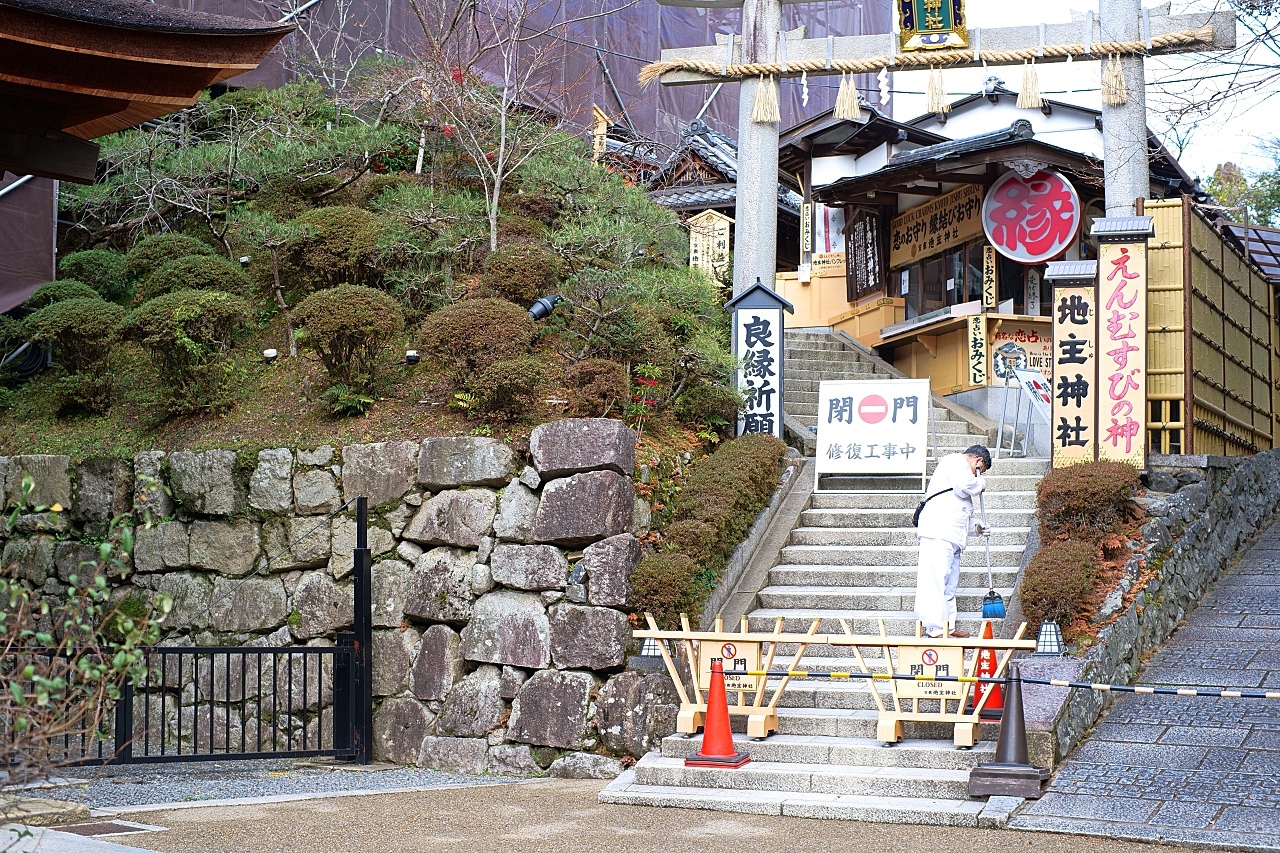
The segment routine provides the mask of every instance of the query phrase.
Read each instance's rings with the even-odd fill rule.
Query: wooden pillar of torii
[[[752,121],[752,108],[760,75],[778,77],[874,73],[879,71],[959,67],[1020,65],[1027,61],[1052,62],[1073,58],[1102,60],[1118,55],[1129,96],[1123,104],[1103,106],[1105,201],[1107,216],[1134,215],[1136,199],[1149,194],[1149,173],[1143,56],[1234,49],[1236,20],[1231,12],[1167,15],[1141,9],[1141,0],[1100,0],[1099,15],[1089,13],[1081,23],[968,29],[968,47],[902,52],[898,33],[787,40],[785,63],[778,57],[781,0],[658,0],[665,5],[712,7],[743,6],[744,34],[727,45],[663,50],[661,60],[644,68],[641,82],[656,80],[667,86],[741,81],[738,139],[739,149],[734,257],[734,295],[742,293],[757,279],[773,282],[776,260],[776,221],[778,124]]]

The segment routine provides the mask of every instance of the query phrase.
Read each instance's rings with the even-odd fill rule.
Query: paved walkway
[[[1102,835],[1115,838],[1193,842],[1260,850],[1280,850],[1280,701],[1127,695],[1120,697],[1101,723],[1055,775],[1044,797],[1012,821],[1014,827]],[[1142,683],[1280,689],[1280,522],[1269,529],[1216,586],[1144,670]]]

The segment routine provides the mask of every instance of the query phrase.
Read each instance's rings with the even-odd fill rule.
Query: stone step
[[[781,586],[823,586],[829,588],[887,587],[914,588],[917,570],[915,566],[899,567],[858,567],[799,564],[782,564],[769,570],[769,584]],[[974,587],[983,586],[988,582],[985,567],[974,567],[961,570],[959,580],[960,587]],[[992,567],[992,577],[999,588],[1011,587],[1016,579],[1017,567]]]
[[[793,364],[788,362],[784,368],[786,379],[830,380],[848,379],[852,380],[865,379],[883,380],[893,378],[887,374],[873,373],[865,365],[851,364],[836,364],[824,365],[815,361],[807,361]]]
[[[913,527],[863,527],[859,528],[825,527],[799,527],[792,530],[789,543],[795,545],[817,544],[855,546],[882,546],[886,545],[905,546],[917,544],[917,529]],[[1025,546],[1030,527],[997,528],[993,527],[990,536],[990,544],[994,546]]]
[[[915,591],[913,587],[870,587],[768,586],[758,592],[761,607],[778,609],[793,608],[833,609],[889,612],[894,611],[909,612],[915,607]],[[981,587],[957,588],[957,608],[962,611],[980,611],[988,588],[984,582]],[[1012,586],[1003,588],[997,587],[997,592],[1008,599],[1013,591]]]
[[[889,509],[908,508],[913,511],[924,495],[917,493],[830,493],[814,492],[811,509]],[[1035,490],[1004,490],[985,494],[986,509],[1030,509],[1035,507],[1036,495]],[[975,511],[979,508],[975,499]]]
[[[777,616],[783,616],[783,633],[804,633],[808,631],[813,619],[819,619],[818,633],[841,633],[843,629],[841,619],[848,623],[851,631],[856,634],[865,635],[879,634],[879,623],[883,621],[886,633],[891,636],[915,636],[917,627],[917,618],[910,612],[815,608],[759,608],[748,615],[750,631],[773,632]],[[975,635],[981,628],[981,611],[958,611],[956,627]]]
[[[869,566],[884,565],[913,566],[918,564],[919,549],[916,545],[906,546],[850,547],[839,545],[788,545],[781,548],[780,562],[791,564]],[[992,566],[1018,566],[1025,547],[1004,545],[990,547],[990,562]],[[987,564],[986,549],[978,542],[961,553],[960,566],[983,566]]]
[[[784,349],[786,359],[825,361],[829,363],[858,364],[870,370],[876,367],[873,363],[859,361],[855,356],[855,354],[818,345],[814,346],[808,342],[802,341],[794,345],[788,344]]]
[[[842,700],[837,696],[825,696],[836,682],[798,681],[787,687],[783,701],[793,694],[795,699],[808,699],[808,704],[780,705],[778,710],[779,734],[818,735],[875,739],[878,713],[874,708],[842,709],[834,704]],[[954,727],[948,723],[929,723],[904,721],[904,731],[907,738],[949,741],[953,737]],[[980,743],[994,743],[998,737],[999,721],[983,721],[980,725]],[[864,691],[863,695],[869,698],[869,694]],[[829,704],[816,704],[820,701]]]
[[[682,758],[671,758],[649,752],[635,766],[635,782],[643,785],[709,788],[758,791],[763,790],[882,796],[960,799],[967,797],[969,770],[824,764],[818,763],[755,761],[737,769],[686,767]]]
[[[844,528],[855,527],[863,523],[869,526],[882,527],[900,527],[914,531],[911,520],[916,504],[909,507],[886,508],[824,509],[810,509],[802,512],[801,523],[806,527],[825,527]],[[996,510],[989,508],[987,514],[988,521],[996,528],[1027,526],[1034,522],[1034,510],[1029,507],[1024,509]]]
[[[635,770],[629,770],[609,784],[599,795],[599,802],[611,804],[670,807],[741,813],[838,820],[853,820],[885,823],[964,827],[977,827],[979,814],[985,805],[980,800],[865,796],[788,792],[784,791],[670,787],[637,784]]]
[[[890,748],[871,738],[859,738],[774,734],[763,740],[758,740],[739,734],[734,736],[735,751],[750,755],[753,761],[788,763],[843,765],[870,767],[908,767],[956,770],[971,770],[980,763],[993,760],[995,748],[992,743],[983,743],[970,750],[958,750],[947,740],[904,739]],[[703,736],[699,734],[694,736],[673,735],[662,739],[661,750],[662,757],[683,759],[701,751]]]

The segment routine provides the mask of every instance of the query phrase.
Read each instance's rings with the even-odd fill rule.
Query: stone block
[[[165,621],[164,626],[166,632],[182,628],[190,623],[198,627],[209,624],[209,615],[207,611],[213,599],[214,583],[209,577],[188,572],[169,572],[161,575],[155,592],[166,594],[172,599],[173,605],[171,612]]]
[[[5,568],[16,566],[16,577],[21,580],[25,580],[36,586],[42,586],[50,576],[55,576],[55,539],[50,536],[38,536],[12,538],[5,544],[1,561]]]
[[[255,577],[239,580],[220,577],[215,578],[213,585],[213,596],[215,600],[219,599],[210,612],[210,626],[217,631],[265,633],[284,624],[289,614],[284,587],[279,578]]]
[[[1150,471],[1146,476],[1148,489],[1153,492],[1164,493],[1172,493],[1177,491],[1179,487],[1179,483],[1173,475],[1164,472]]]
[[[670,677],[665,674],[628,671],[611,677],[600,690],[595,705],[595,723],[603,744],[612,752],[630,754],[638,759],[648,752],[659,748],[663,738],[675,732],[680,701]]]
[[[500,670],[497,666],[487,665],[480,667],[457,683],[450,689],[437,723],[437,731],[442,734],[460,737],[483,737],[498,727],[506,710],[505,703],[500,694]]]
[[[535,542],[560,545],[566,547],[580,547],[630,530],[634,509],[635,493],[631,480],[612,471],[594,471],[552,481],[544,487],[535,522],[533,537]]]
[[[524,670],[510,666],[503,666],[501,671],[500,694],[504,699],[514,699],[518,694],[520,688],[529,677],[529,673]]]
[[[626,649],[631,637],[631,630],[625,614],[610,608],[582,606],[571,604],[559,604],[549,609],[552,660],[558,668],[609,669],[621,666],[625,660]]]
[[[471,579],[471,586],[472,594],[477,597],[485,594],[489,592],[494,588],[495,584],[489,565],[486,563],[477,562],[473,569]]]
[[[330,527],[319,519],[304,517],[268,518],[261,527],[261,540],[266,559],[271,562],[262,571],[271,572],[281,572],[304,568],[315,568],[325,565],[330,555]]]
[[[321,515],[334,511],[342,503],[334,476],[330,471],[322,469],[301,470],[292,477],[292,496],[299,515]]]
[[[460,649],[460,636],[446,625],[433,625],[422,633],[419,647],[410,676],[410,687],[415,697],[421,700],[443,700],[455,683],[462,677],[464,664]]]
[[[127,461],[111,458],[99,458],[86,461],[77,468],[75,495],[73,509],[79,519],[89,522],[108,522],[116,516],[129,513],[132,508],[132,469]]]
[[[236,458],[233,452],[225,450],[211,450],[202,452],[175,451],[168,456],[170,483],[175,501],[186,510],[196,514],[219,516],[234,515],[240,512],[244,504],[245,497],[237,480],[235,469]]]
[[[525,465],[519,476],[519,481],[531,490],[536,490],[540,487],[542,479],[536,470],[531,466]]]
[[[514,452],[506,443],[492,438],[465,436],[452,436],[424,439],[418,458],[417,482],[433,492],[464,486],[501,486],[514,476],[520,467]]]
[[[539,499],[533,491],[518,480],[513,480],[503,491],[498,504],[497,514],[494,520],[494,533],[500,540],[527,543],[532,542],[533,528],[539,505]]]
[[[581,419],[565,419],[540,425],[533,430],[530,436],[530,450],[534,466],[544,480],[565,477],[573,474],[597,470],[611,470],[630,479],[635,466],[636,433],[620,421],[606,418],[585,418]]]
[[[424,739],[421,758],[418,763],[422,766],[440,770],[478,775],[483,774],[488,747],[487,739],[481,738],[468,738],[428,736]]]
[[[468,660],[538,669],[546,667],[550,660],[549,625],[545,611],[538,596],[530,593],[500,591],[486,594],[476,601],[468,624],[463,628],[461,636],[463,656]]]
[[[588,602],[594,605],[614,607],[624,607],[631,596],[631,577],[643,554],[643,548],[635,536],[627,532],[592,544],[585,549],[583,558],[579,565],[585,572],[588,578]]]
[[[411,564],[416,563],[417,559],[424,553],[424,549],[415,543],[407,541],[402,541],[396,547],[396,553],[399,558]]]
[[[422,744],[433,728],[434,717],[424,704],[408,697],[387,698],[375,712],[373,719],[373,751],[375,760],[401,764],[416,765],[422,756]]]
[[[552,764],[548,772],[552,777],[575,779],[612,779],[621,775],[624,771],[622,764],[616,759],[605,756],[579,752],[573,752],[557,758]]]
[[[403,532],[403,537],[420,543],[452,545],[467,548],[477,548],[482,539],[491,534],[498,497],[492,490],[477,488],[473,489],[445,491],[426,501]]]
[[[650,532],[652,524],[652,509],[647,499],[637,496],[634,503],[634,511],[631,532],[636,536],[644,536]]]
[[[569,573],[568,561],[558,548],[546,545],[521,545],[503,544],[495,547],[491,555],[489,564],[492,577],[495,582],[511,587],[530,591],[563,589]]]
[[[413,654],[420,640],[420,635],[415,629],[373,631],[371,648],[373,661],[372,689],[375,696],[391,696],[401,694],[409,685]]]
[[[27,507],[60,505],[69,511],[72,506],[72,494],[70,457],[62,455],[19,455],[9,457],[5,479],[5,507],[17,506],[24,500],[22,485],[25,476],[31,476],[33,490],[25,499]]]
[[[398,500],[414,486],[419,446],[416,442],[401,441],[359,445],[349,445],[342,448],[342,478],[343,500],[351,500],[362,495],[367,497],[370,506],[380,506]]]
[[[87,578],[91,578],[98,569],[99,555],[97,548],[70,541],[56,543],[54,550],[54,561],[57,579],[69,584],[71,576],[76,576],[79,583],[84,583]]]
[[[307,574],[298,586],[293,597],[293,615],[289,619],[291,633],[298,639],[326,636],[354,624],[353,592],[350,586],[339,586],[326,572],[318,571]]]
[[[542,769],[534,758],[530,747],[526,745],[499,744],[489,748],[486,766],[486,770],[489,774],[522,777],[528,776],[541,775]]]
[[[242,518],[232,522],[198,520],[192,523],[189,534],[189,565],[233,576],[244,576],[253,569],[260,552],[260,537],[258,527],[248,520]]]
[[[290,513],[293,509],[292,477],[293,463],[293,453],[287,448],[275,448],[258,452],[258,463],[249,480],[249,503],[253,508],[272,513]]]
[[[570,749],[579,748],[586,735],[590,695],[597,685],[596,681],[589,673],[549,670],[542,670],[534,674],[522,687],[514,703],[508,726],[508,739],[517,742]]]
[[[143,522],[149,521],[154,523],[173,515],[175,508],[174,502],[165,485],[163,470],[163,463],[167,454],[162,451],[148,451],[135,455],[133,463],[133,506],[135,515]]]
[[[356,545],[357,525],[354,518],[339,516],[330,521],[330,542],[329,567],[335,579],[342,579],[354,571],[353,552]],[[371,556],[376,557],[391,551],[397,546],[391,532],[371,524],[367,530],[367,541]]]
[[[1144,524],[1140,529],[1143,540],[1150,543],[1154,554],[1167,548],[1172,542],[1169,528],[1164,519],[1160,518],[1154,518]]]
[[[323,445],[313,450],[303,450],[299,449],[297,452],[297,461],[299,465],[322,466],[328,465],[332,462],[334,455],[334,448],[329,445]]]
[[[414,617],[431,621],[454,623],[463,623],[472,618],[471,576],[474,569],[474,552],[442,547],[438,547],[422,555],[414,566],[409,578],[409,587],[405,602],[405,613]]]
[[[403,623],[404,610],[409,584],[410,566],[398,560],[383,560],[371,565],[372,624],[376,627],[397,628]]]

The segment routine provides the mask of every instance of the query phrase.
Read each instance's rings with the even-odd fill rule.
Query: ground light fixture
[[[262,351],[263,361],[267,364],[272,364],[278,358],[278,351],[275,349],[266,349]]]
[[[418,364],[420,360],[420,356],[417,350],[410,349],[405,352],[405,358],[404,360],[406,364],[413,365]]]
[[[557,304],[561,302],[565,301],[563,296],[557,294],[547,295],[536,300],[529,310],[530,317],[535,321],[543,319],[551,314]]]
[[[1039,629],[1036,649],[1032,654],[1033,656],[1052,657],[1058,657],[1063,655],[1064,651],[1063,637],[1060,627],[1056,621],[1049,620],[1042,623]]]

